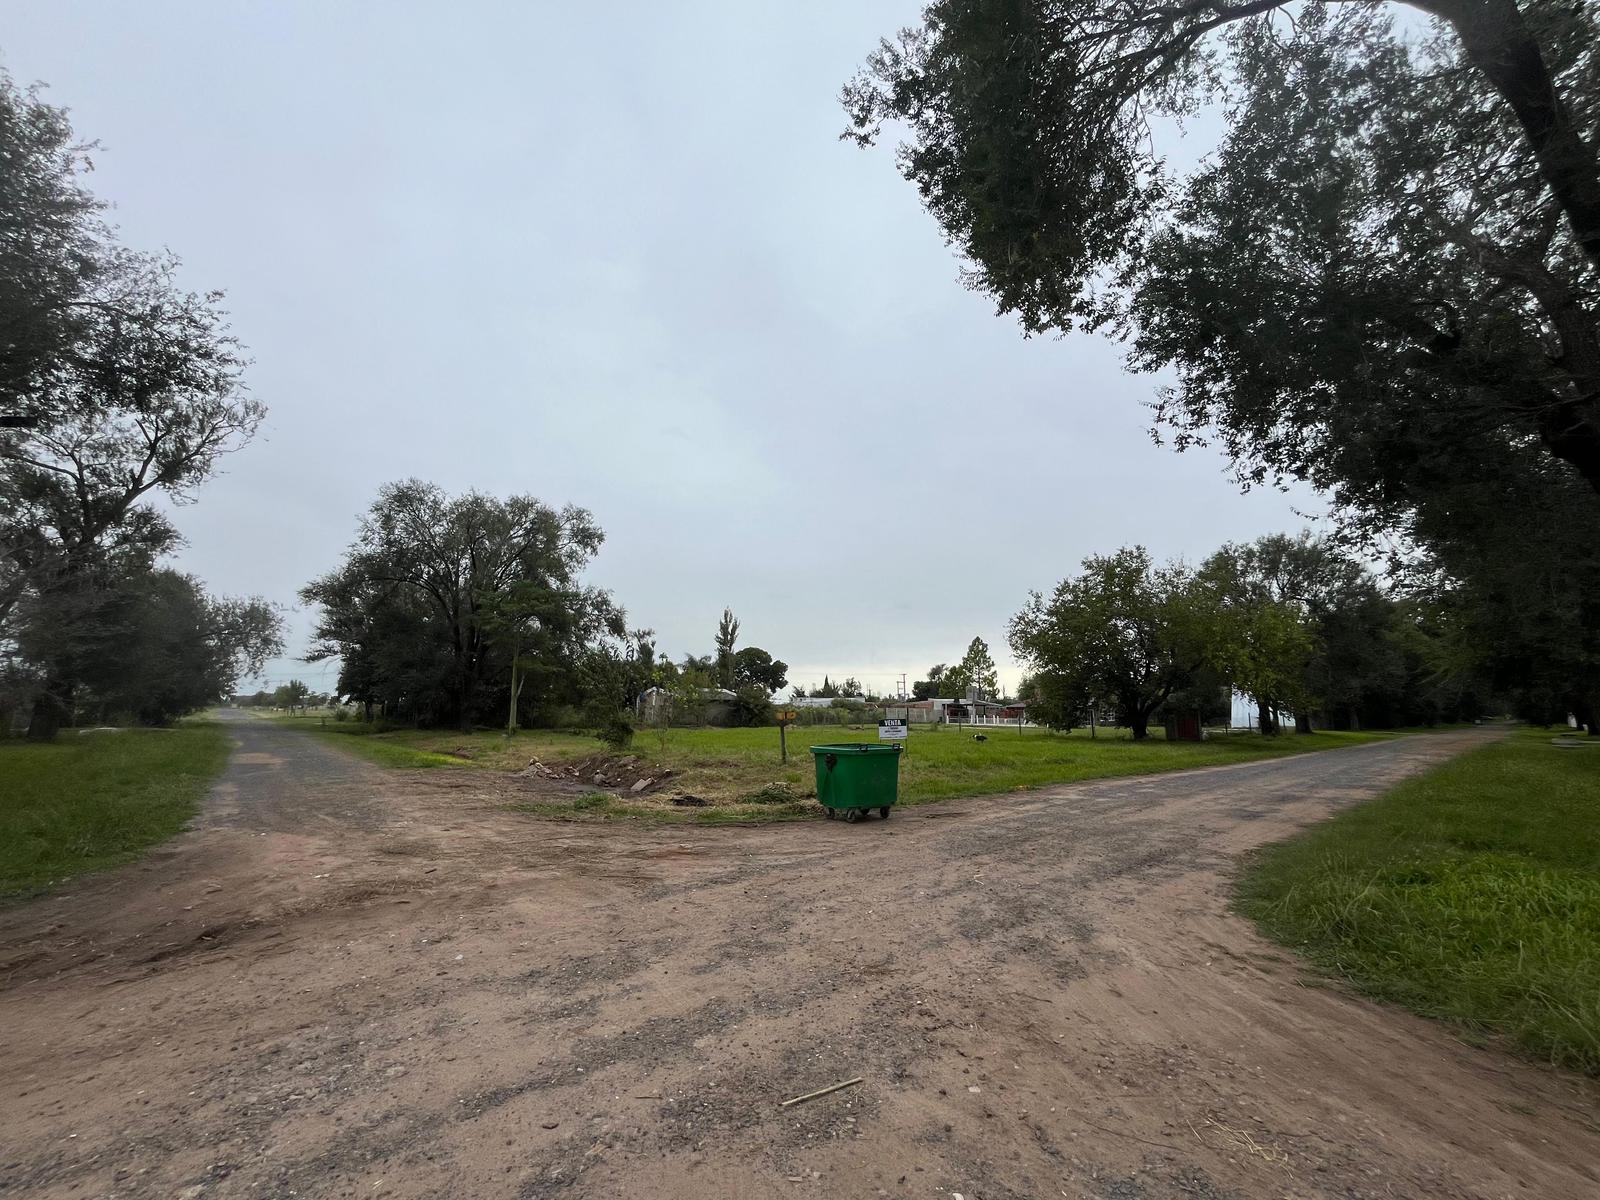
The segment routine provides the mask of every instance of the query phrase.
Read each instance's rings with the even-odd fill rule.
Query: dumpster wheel
[[[885,820],[889,819],[891,810],[889,806],[884,806],[879,809],[881,818]]]
[[[844,818],[847,823],[856,823],[861,819],[862,813],[862,809],[852,808],[844,810]]]

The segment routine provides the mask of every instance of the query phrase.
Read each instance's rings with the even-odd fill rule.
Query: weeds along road
[[[238,752],[198,827],[140,863],[0,912],[0,1193],[21,1197],[812,1197],[1342,1197],[1591,1197],[1600,1193],[1600,1089],[1461,1041],[1440,1028],[1316,984],[1226,909],[1227,875],[1237,855],[1472,745],[1480,734],[1451,733],[1179,775],[1115,780],[901,811],[890,822],[789,824],[757,829],[645,828],[541,822],[499,807],[521,783],[476,771],[385,772],[275,724],[237,717]],[[859,1075],[862,1084],[786,1110],[780,1101]]]

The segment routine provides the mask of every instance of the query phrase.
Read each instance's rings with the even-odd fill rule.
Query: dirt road
[[[1183,775],[1109,781],[903,811],[887,822],[650,830],[541,822],[497,808],[511,782],[476,771],[381,772],[290,730],[242,719],[233,763],[199,826],[142,863],[0,913],[0,1194],[23,1197],[945,1197],[981,1198],[1592,1197],[1600,1194],[1600,1088],[1462,1043],[1437,1027],[1317,984],[1226,910],[1226,876],[1236,855],[1448,756],[1479,735],[1446,734]],[[787,1110],[781,1100],[859,1075],[862,1084]]]

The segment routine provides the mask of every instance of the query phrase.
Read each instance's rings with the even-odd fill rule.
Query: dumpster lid
[[[883,744],[867,742],[818,745],[809,747],[810,751],[815,754],[889,753],[898,754],[902,751],[898,744]]]

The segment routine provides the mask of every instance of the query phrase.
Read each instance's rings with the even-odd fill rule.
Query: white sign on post
[[[908,733],[907,722],[903,719],[882,719],[878,724],[878,740],[905,740]]]

